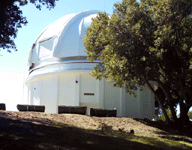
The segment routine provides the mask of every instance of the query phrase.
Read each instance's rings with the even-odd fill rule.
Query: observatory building
[[[147,87],[142,91],[136,91],[137,97],[127,94],[124,88],[113,87],[113,83],[107,83],[106,79],[98,80],[90,76],[90,73],[93,69],[100,61],[88,61],[83,44],[83,40],[86,28],[90,26],[92,18],[96,17],[98,11],[90,10],[72,14],[66,15],[44,29],[39,35],[33,44],[28,56],[28,65],[29,69],[25,81],[24,86],[25,94],[23,104],[40,105],[45,105],[45,112],[50,113],[58,113],[58,106],[62,105],[69,106],[86,106],[89,114],[89,107],[95,108],[110,109],[117,108],[117,116],[123,116],[139,118],[146,118],[153,119],[155,114],[154,107],[154,96]]]

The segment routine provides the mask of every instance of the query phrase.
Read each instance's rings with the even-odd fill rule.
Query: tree
[[[191,120],[192,118],[192,111],[188,112],[188,115]]]
[[[105,13],[98,13],[97,17],[93,19],[91,26],[87,29],[84,44],[89,60],[101,60],[100,64],[94,68],[92,75],[98,79],[104,77],[113,80],[116,86],[125,87],[130,94],[134,94],[134,90],[140,89],[144,86],[147,85],[152,92],[153,92],[165,118],[167,123],[170,123],[170,119],[167,114],[163,102],[166,100],[171,113],[172,119],[177,123],[176,106],[179,103],[181,115],[180,119],[182,123],[187,120],[187,113],[192,105],[192,97],[191,93],[192,87],[191,77],[192,73],[192,40],[191,36],[192,30],[192,0],[163,0],[159,1],[155,0],[142,0],[138,2],[135,0],[124,0],[120,3],[114,4],[114,10],[111,16]],[[157,84],[159,88],[163,91],[163,96],[156,91],[154,84]]]
[[[158,116],[155,117],[159,120],[166,121],[165,117],[162,113],[160,109]],[[170,118],[171,117],[171,113],[170,109],[166,109],[167,114]]]
[[[14,40],[16,38],[18,29],[22,27],[22,25],[26,25],[27,23],[26,17],[23,17],[22,14],[22,9],[21,11],[20,7],[26,5],[28,2],[27,0],[1,0],[0,3],[0,48],[7,49],[8,52],[11,52],[11,50],[17,50],[15,45]],[[41,10],[41,6],[46,5],[48,9],[54,8],[55,4],[55,1],[59,1],[57,0],[30,0],[29,2],[32,3],[36,6],[37,9]]]

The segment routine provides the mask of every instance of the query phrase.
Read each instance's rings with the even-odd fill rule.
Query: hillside
[[[131,149],[175,149],[192,149],[192,138],[189,132],[183,133],[183,132],[171,129],[164,124],[159,122],[155,122],[144,119],[135,119],[123,117],[93,117],[81,115],[73,114],[53,114],[34,112],[20,112],[0,111],[0,150],[9,149],[13,149],[17,148],[22,149],[69,149],[67,150],[76,149],[123,149],[128,146],[130,150]],[[134,129],[134,135],[129,132]]]

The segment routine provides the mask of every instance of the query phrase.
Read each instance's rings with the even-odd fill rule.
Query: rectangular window
[[[40,59],[48,56],[52,54],[51,53],[53,49],[54,42],[54,38],[50,38],[46,40],[39,43],[39,57]]]

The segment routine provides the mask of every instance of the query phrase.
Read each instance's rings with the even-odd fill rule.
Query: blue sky
[[[23,99],[23,84],[25,79],[25,75],[27,72],[27,62],[28,54],[32,44],[43,29],[63,16],[68,14],[75,13],[86,10],[95,10],[104,11],[112,15],[113,9],[113,4],[117,2],[122,2],[118,0],[63,0],[59,0],[56,4],[55,8],[51,10],[46,9],[45,7],[40,11],[36,9],[34,5],[29,3],[28,5],[21,7],[23,12],[23,16],[27,16],[28,24],[19,29],[15,42],[18,50],[17,52],[13,51],[11,54],[1,49],[0,54],[0,69],[0,77],[1,81],[0,86],[0,103],[6,103],[7,110],[11,110],[15,111],[17,110],[16,105],[22,103]]]

